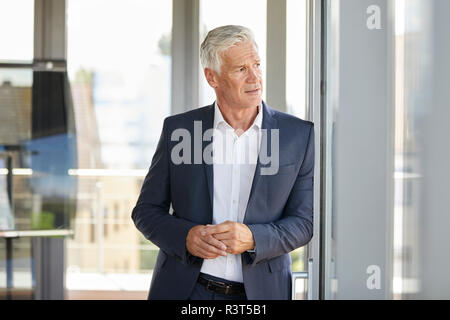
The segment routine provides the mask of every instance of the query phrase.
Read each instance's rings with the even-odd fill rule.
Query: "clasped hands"
[[[186,238],[186,248],[192,255],[206,259],[214,259],[219,256],[226,256],[227,253],[234,254],[240,254],[246,251],[254,248],[254,240],[251,230],[244,224],[231,221],[227,221],[216,225],[202,225],[196,226],[190,229]]]

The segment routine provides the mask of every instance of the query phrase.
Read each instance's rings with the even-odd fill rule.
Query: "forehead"
[[[222,53],[222,60],[223,64],[232,65],[239,65],[247,63],[252,62],[260,59],[258,52],[254,44],[249,42],[240,43],[228,49]]]

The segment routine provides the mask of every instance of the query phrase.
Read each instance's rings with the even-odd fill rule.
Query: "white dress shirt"
[[[228,220],[243,223],[255,171],[258,156],[261,137],[262,117],[262,108],[258,105],[258,114],[250,128],[238,136],[230,125],[225,121],[221,112],[215,102],[214,109],[213,160],[214,193],[213,200],[213,219],[212,224],[219,224]],[[205,259],[201,268],[201,272],[232,281],[243,282],[241,255],[226,254],[228,256],[220,256],[214,259]]]

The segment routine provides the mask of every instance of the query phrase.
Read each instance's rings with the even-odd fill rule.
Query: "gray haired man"
[[[291,261],[289,252],[308,243],[312,237],[313,217],[314,128],[312,123],[272,109],[262,99],[263,84],[260,59],[253,33],[246,27],[230,25],[211,30],[201,45],[201,59],[206,79],[216,94],[216,101],[211,105],[166,118],[159,143],[132,215],[134,223],[144,236],[160,248],[149,293],[149,299],[213,299],[228,300],[263,299],[291,299]],[[172,133],[180,128],[194,136],[199,122],[203,133],[212,129],[211,139],[200,143],[205,155],[211,145],[213,162],[202,161],[200,165],[191,160],[192,152],[183,151],[184,162],[174,161],[172,152],[179,142]],[[276,171],[265,175],[263,170],[272,164],[262,160],[263,150],[270,151],[272,158],[276,156]],[[169,213],[170,204],[174,212]]]

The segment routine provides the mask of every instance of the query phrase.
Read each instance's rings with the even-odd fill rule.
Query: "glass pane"
[[[21,188],[19,180],[23,180],[26,175],[18,175],[18,170],[29,175],[31,169],[20,164],[20,149],[31,137],[31,119],[32,83],[33,75],[31,70],[27,69],[0,69],[0,111],[2,115],[0,122],[0,208],[0,230],[10,230],[15,228],[17,222],[14,216],[13,204],[14,200],[19,199],[21,194],[26,190],[22,184]],[[19,215],[21,205],[17,204],[16,211]],[[12,149],[17,149],[17,151],[12,151]]]
[[[428,77],[427,70],[430,66],[426,59],[419,65],[416,60],[419,56],[426,57],[424,50],[431,50],[429,41],[425,38],[426,25],[423,23],[429,24],[429,5],[419,1],[409,1],[397,0],[395,4],[396,19],[395,28],[395,46],[396,50],[395,63],[396,72],[395,85],[396,96],[395,105],[395,165],[394,178],[395,184],[393,258],[393,294],[394,299],[401,299],[418,292],[418,238],[418,220],[420,213],[420,199],[419,195],[421,183],[420,144],[417,143],[417,130],[416,121],[412,116],[415,109],[424,107],[418,105],[416,90],[419,95],[426,93],[430,89],[423,87],[424,77]],[[410,67],[413,63],[415,68],[405,68],[408,64]]]
[[[304,246],[297,249],[296,249],[290,253],[292,262],[292,271],[296,272],[297,271],[307,271],[308,267],[307,262],[308,257],[307,254],[307,246]]]
[[[33,298],[33,291],[35,284],[33,265],[31,261],[31,242],[30,238],[9,239],[11,247],[9,261],[7,262],[6,247],[6,239],[2,238],[0,240],[0,300],[8,299],[9,300],[28,300]],[[11,263],[11,273],[7,275],[7,263]]]
[[[307,1],[287,0],[286,6],[286,94],[287,112],[296,116],[302,119],[308,120],[306,112],[307,102],[307,72],[306,68],[307,62],[307,50],[308,46],[307,39]],[[308,247],[304,246],[290,253],[292,261],[292,271],[307,271]],[[277,63],[275,62],[269,61],[269,63]]]
[[[263,85],[265,85],[266,73],[265,66],[267,62],[266,59],[266,10],[267,4],[265,0],[248,0],[244,1],[236,0],[223,1],[219,0],[202,0],[200,4],[200,42],[206,37],[207,32],[217,27],[225,25],[241,25],[250,28],[253,32],[257,43],[262,64],[263,76]],[[206,81],[202,71],[200,75],[201,81],[201,92],[200,101],[202,106],[213,103],[216,99],[214,90],[209,85]],[[266,97],[264,89],[263,91],[263,100]]]
[[[73,168],[69,173],[78,180],[77,209],[75,219],[74,238],[68,241],[67,282],[68,298],[123,298],[129,297],[146,299],[158,248],[142,237],[130,218],[131,213],[150,165],[162,128],[163,119],[170,114],[172,1],[144,0],[123,1],[91,0],[68,0],[67,5],[68,31],[68,69],[75,112],[76,128],[78,135],[78,168]],[[90,295],[87,290],[103,291],[98,296]]]
[[[33,74],[32,70],[28,69],[8,69],[2,68],[0,71],[0,112],[2,113],[0,129],[0,144],[7,145],[17,144],[31,138],[31,114]]]
[[[448,299],[449,294],[440,288],[448,288],[446,269],[449,264],[449,257],[440,243],[449,241],[448,232],[440,226],[448,224],[448,206],[443,195],[437,196],[443,190],[448,190],[448,186],[440,184],[449,178],[448,166],[449,154],[442,140],[448,127],[445,123],[449,121],[448,104],[449,95],[442,88],[440,84],[442,77],[447,80],[449,67],[448,59],[442,59],[441,54],[450,44],[447,36],[450,24],[438,13],[449,8],[448,2],[437,2],[397,0],[395,7],[396,14],[395,35],[396,61],[395,93],[395,170],[394,245],[393,294],[395,299],[433,298]]]
[[[306,119],[306,111],[307,101],[306,97],[307,87],[307,50],[308,46],[307,41],[307,1],[303,0],[287,0],[286,25],[286,88],[286,93],[287,111],[292,114],[302,119]]]
[[[295,287],[294,295],[293,300],[307,300],[308,298],[308,279],[306,278],[295,278],[294,283]],[[293,275],[295,276],[295,272]]]
[[[325,299],[448,299],[450,257],[447,248],[449,240],[448,226],[450,219],[446,193],[450,188],[450,155],[446,140],[450,118],[448,81],[450,45],[448,34],[450,24],[446,16],[450,9],[450,3],[446,1],[406,0],[368,2],[353,0],[342,0],[327,2],[327,42],[325,136],[326,175],[325,212]],[[365,19],[361,21],[361,13],[365,13]]]
[[[1,68],[0,73],[0,110],[2,114],[0,121],[0,158],[2,169],[0,173],[1,186],[0,193],[2,199],[11,199],[8,209],[3,204],[0,225],[1,229],[29,230],[44,229],[69,228],[71,214],[73,210],[72,196],[76,187],[67,170],[74,165],[75,150],[74,145],[75,136],[71,129],[71,99],[68,95],[66,74],[62,72],[34,72],[30,69],[22,68]],[[8,217],[8,210],[15,217],[12,222]]]
[[[0,62],[9,62],[13,61],[18,62],[29,62],[33,60],[34,52],[34,0],[0,0],[0,42],[2,45],[0,52]]]

